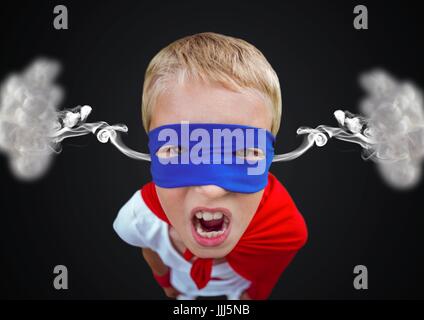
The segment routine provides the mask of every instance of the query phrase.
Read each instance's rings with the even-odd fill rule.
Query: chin
[[[217,259],[224,258],[232,250],[234,246],[230,246],[229,244],[221,248],[213,247],[201,247],[197,244],[193,249],[193,250],[190,249],[195,256],[201,258],[208,258]]]

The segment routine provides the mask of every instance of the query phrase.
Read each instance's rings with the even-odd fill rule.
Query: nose
[[[227,194],[229,192],[228,191],[216,185],[203,185],[201,186],[195,186],[194,189],[197,193],[204,195],[205,197],[212,198],[218,198],[223,196]]]

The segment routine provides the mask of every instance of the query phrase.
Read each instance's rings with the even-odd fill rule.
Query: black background
[[[248,2],[244,1],[205,2],[199,1],[146,2],[138,1],[2,1],[0,5],[1,43],[0,77],[21,69],[37,56],[57,58],[64,68],[58,82],[67,90],[63,108],[89,103],[95,109],[89,119],[127,124],[130,130],[124,141],[136,150],[147,151],[146,136],[141,125],[140,111],[141,91],[145,70],[151,58],[162,48],[178,38],[199,32],[212,31],[242,38],[257,46],[265,55],[279,75],[283,98],[283,121],[277,140],[277,153],[290,151],[300,143],[295,130],[302,125],[335,124],[331,113],[337,108],[348,109],[354,112],[363,93],[357,83],[358,74],[375,67],[383,67],[401,79],[413,79],[420,87],[424,87],[422,38],[418,31],[423,28],[422,12],[413,2],[323,1]],[[119,209],[136,190],[150,179],[148,163],[127,159],[110,145],[102,145],[92,136],[67,140],[48,174],[38,182],[26,184],[16,181],[9,172],[6,157],[0,156],[0,296],[5,299],[17,298],[42,299],[148,299],[164,297],[138,250],[124,243],[113,231],[112,223]],[[332,140],[324,149],[314,149],[296,161],[272,165],[271,170],[287,187],[305,218],[309,229],[309,241],[283,275],[272,294],[272,299],[367,299],[424,298],[423,230],[424,225],[423,184],[409,192],[397,192],[384,185],[374,165],[361,159],[358,146]],[[353,7],[358,4],[366,4],[369,11],[369,29],[361,32],[353,28]],[[56,291],[53,287],[53,267],[59,264],[67,265],[69,272],[69,290]],[[353,267],[359,264],[367,265],[369,273],[369,290],[356,291],[353,287]],[[64,3],[69,11],[69,30],[58,31],[53,28],[53,7]]]

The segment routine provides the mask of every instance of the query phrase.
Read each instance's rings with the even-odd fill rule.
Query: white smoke
[[[56,108],[62,99],[62,90],[57,86],[53,82],[60,69],[59,64],[45,59],[36,61],[20,74],[11,74],[2,85],[0,91],[0,150],[8,156],[11,169],[17,177],[27,180],[36,179],[45,173],[51,161],[53,151],[50,146],[49,136],[55,131],[55,125],[57,118]]]
[[[128,132],[126,125],[118,125],[110,126],[107,122],[84,123],[93,109],[89,106],[84,106],[58,111],[63,96],[62,90],[54,81],[60,70],[60,66],[57,62],[46,59],[39,59],[35,61],[20,74],[11,74],[3,83],[0,90],[0,151],[7,156],[12,171],[17,178],[27,181],[34,180],[45,174],[55,154],[59,153],[61,149],[60,142],[67,138],[90,134],[95,134],[100,142],[105,143],[109,141],[128,157],[148,160],[150,156],[145,154],[139,153],[128,148],[121,141],[118,132]]]
[[[298,157],[315,145],[321,147],[325,145],[329,138],[333,138],[358,144],[363,148],[363,159],[375,161],[384,180],[391,186],[398,189],[408,189],[414,187],[420,180],[424,155],[424,110],[421,92],[413,84],[406,82],[399,82],[382,70],[378,70],[363,74],[360,78],[360,83],[366,92],[366,96],[360,104],[360,109],[363,115],[356,115],[347,111],[336,110],[334,115],[340,127],[321,125],[315,128],[302,127],[298,129],[297,134],[306,136],[302,144],[294,151],[284,154],[275,156],[274,161],[289,161]]]
[[[99,142],[104,143],[110,142],[120,151],[125,155],[136,160],[141,160],[150,161],[150,155],[148,154],[138,152],[127,147],[120,138],[119,134],[128,132],[127,126],[123,124],[110,125],[103,121],[88,123],[85,122],[92,109],[90,106],[86,105],[81,107],[77,107],[73,109],[69,109],[62,111],[58,114],[58,125],[57,129],[51,137],[50,137],[53,143],[58,144],[65,139],[90,134],[90,133],[95,134]]]
[[[410,188],[416,185],[420,179],[424,157],[424,112],[422,94],[416,86],[409,82],[399,82],[382,70],[378,70],[365,74],[359,79],[367,95],[360,105],[360,110],[368,120],[374,139],[379,142],[375,145],[375,154],[383,159],[392,159],[395,161],[377,161],[379,170],[387,183],[394,187],[402,189]]]

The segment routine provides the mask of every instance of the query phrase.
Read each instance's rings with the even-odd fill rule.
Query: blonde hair
[[[184,81],[188,75],[195,79],[216,82],[226,87],[234,90],[245,89],[250,89],[259,93],[272,108],[273,117],[271,131],[275,135],[278,131],[281,119],[281,97],[280,86],[277,74],[261,52],[251,44],[241,39],[210,32],[206,32],[184,37],[168,45],[155,55],[147,67],[143,88],[142,107],[142,119],[144,128],[148,133],[150,124],[152,108],[157,98],[167,87],[170,80]]]

